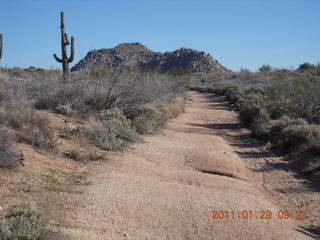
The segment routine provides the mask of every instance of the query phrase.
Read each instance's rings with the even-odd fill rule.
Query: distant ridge
[[[141,72],[156,69],[168,71],[174,68],[182,68],[194,73],[215,72],[231,72],[223,66],[209,54],[202,51],[186,48],[181,48],[172,52],[161,53],[152,51],[140,43],[122,43],[113,48],[96,50],[89,51],[85,57],[72,67],[71,71],[76,71],[82,69],[92,69],[98,67],[104,67],[109,69],[121,67],[133,71]]]

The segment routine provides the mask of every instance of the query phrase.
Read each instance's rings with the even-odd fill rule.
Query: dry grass
[[[56,71],[42,70],[44,71],[13,69],[8,69],[3,71],[1,78],[2,83],[20,97],[26,100],[39,109],[49,109],[59,113],[73,115],[87,115],[111,108],[117,107],[126,112],[140,105],[152,102],[168,102],[178,94],[183,94],[185,90],[185,85],[186,81],[182,77],[165,74],[149,73],[151,74],[138,74],[121,70],[113,72],[108,72],[100,74],[82,71],[74,73],[72,79],[66,84],[60,77],[60,73]]]

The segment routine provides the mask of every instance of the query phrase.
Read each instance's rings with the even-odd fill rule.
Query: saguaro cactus
[[[65,12],[61,12],[61,27],[60,25],[61,31],[61,43],[62,55],[62,59],[58,58],[56,54],[53,55],[56,61],[60,63],[62,63],[63,73],[63,78],[66,80],[68,80],[70,75],[69,63],[71,63],[74,59],[74,38],[72,35],[71,40],[71,54],[69,58],[68,57],[67,50],[67,46],[70,45],[70,41],[69,41],[67,33],[65,32],[64,13]]]
[[[2,57],[3,43],[3,34],[0,34],[0,62],[1,64]]]

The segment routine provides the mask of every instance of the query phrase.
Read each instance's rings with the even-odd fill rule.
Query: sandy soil
[[[304,180],[295,177],[293,172],[284,166],[280,167],[271,163],[284,164],[284,160],[264,151],[260,143],[248,137],[248,132],[239,127],[236,114],[228,109],[222,97],[217,97],[213,95],[190,92],[190,99],[183,114],[170,122],[157,134],[143,137],[144,142],[134,144],[124,153],[110,153],[106,162],[93,163],[97,174],[89,179],[91,185],[81,187],[82,195],[70,196],[69,205],[75,210],[62,222],[56,224],[58,230],[64,234],[62,238],[71,239],[234,239],[300,239],[313,239],[319,226],[319,192],[310,189],[304,184]],[[309,218],[305,220],[287,219],[278,220],[277,211],[285,209],[293,211],[308,210]],[[272,219],[260,219],[261,211],[272,211]],[[224,212],[224,219],[212,219],[214,210]],[[246,219],[245,211],[252,211],[252,218]],[[225,211],[229,211],[229,220],[226,216]]]

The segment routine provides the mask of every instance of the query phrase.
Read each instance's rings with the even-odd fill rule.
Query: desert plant
[[[302,172],[303,173],[307,175],[315,175],[320,176],[320,146],[319,142],[316,142],[316,143],[308,145],[308,146],[301,151],[300,151],[296,154],[294,159],[298,162]]]
[[[314,76],[310,76],[306,79],[301,78],[287,79],[278,79],[274,81],[272,87],[268,91],[268,102],[270,102],[279,113],[280,110],[282,114],[286,114],[292,118],[305,118],[308,122],[316,124],[320,122],[320,110],[319,106],[320,102],[320,98],[319,94],[320,88],[320,79]]]
[[[219,95],[224,95],[227,90],[227,87],[222,86],[220,87],[216,87],[214,91],[214,93],[218,94]]]
[[[57,78],[57,73],[49,72],[47,77],[28,78],[18,81],[14,79],[5,82],[8,87],[15,89],[18,94],[32,103],[37,109],[49,109],[58,113],[71,113],[78,116],[85,117],[103,110],[115,107],[119,108],[126,113],[139,105],[151,102],[167,102],[178,95],[183,95],[185,91],[183,79],[169,75],[151,74],[140,74],[124,71],[116,71],[106,78],[96,79],[91,79],[86,74],[81,72],[73,73],[73,78],[69,80],[67,85]],[[62,109],[58,106],[68,106],[68,112]]]
[[[314,142],[319,141],[320,137],[320,127],[316,125],[293,125],[286,127],[279,135],[279,137],[276,142],[276,146],[280,147],[282,149],[287,152],[292,150],[294,148],[298,147],[302,145],[316,143]]]
[[[170,119],[175,117],[179,115],[179,114],[183,112],[184,102],[181,98],[176,98],[169,103],[163,104],[165,103],[157,104],[153,103],[149,103],[144,105],[141,105],[134,109],[133,114],[131,114],[132,120],[133,125],[140,134],[152,133],[154,131],[158,128],[164,125],[164,123]]]
[[[18,205],[11,208],[8,212],[3,219],[0,220],[0,240],[37,240],[46,233],[47,229],[47,222],[41,215],[38,210],[31,206],[26,204],[21,204],[23,205]]]
[[[262,119],[260,119],[252,126],[253,136],[257,137],[261,137],[276,144],[276,143],[279,139],[280,135],[281,135],[283,130],[288,127],[294,125],[308,125],[308,122],[305,120],[300,118],[298,119],[292,119],[285,115],[279,119],[275,120],[271,120],[266,118]]]
[[[0,122],[7,127],[16,130],[17,140],[22,141],[28,142],[34,146],[48,150],[54,146],[54,136],[53,132],[49,127],[49,120],[41,116],[28,106],[25,102],[18,99],[9,91],[8,91],[0,87]]]
[[[67,46],[70,45],[70,41],[69,41],[67,33],[65,32],[64,13],[65,12],[61,12],[60,16],[61,20],[61,27],[60,25],[61,31],[61,45],[62,55],[61,59],[55,54],[53,55],[55,59],[58,63],[62,63],[63,73],[63,78],[66,80],[68,80],[70,75],[69,63],[71,63],[74,59],[74,38],[72,35],[71,40],[71,53],[70,57],[68,57],[67,50]]]
[[[90,126],[85,129],[85,133],[96,146],[104,150],[108,150],[115,151],[124,149],[128,144],[128,143],[132,142],[137,139],[137,135],[135,131],[131,127],[124,125],[119,121],[115,119],[111,120],[98,123],[91,124]]]
[[[142,134],[149,133],[153,131],[164,124],[168,119],[168,118],[165,113],[161,110],[159,105],[149,103],[144,105],[140,106],[136,109],[136,115],[133,120],[133,124],[137,131]]]
[[[39,148],[47,150],[54,148],[55,143],[54,138],[54,133],[49,127],[49,120],[46,118],[35,114],[29,119],[28,120],[27,125],[25,129],[21,134],[21,140],[23,140],[32,145]]]
[[[243,89],[242,89],[238,87],[231,87],[227,88],[227,89],[224,94],[225,96],[225,100],[228,101],[229,104],[235,104],[240,98],[244,97],[244,93]]]
[[[270,72],[272,69],[273,68],[269,65],[264,65],[266,64],[262,65],[259,69],[260,72]]]
[[[300,118],[298,119],[292,119],[287,116],[284,116],[277,120],[273,120],[268,124],[270,129],[269,132],[269,136],[270,140],[275,141],[276,141],[279,136],[280,135],[281,135],[283,130],[288,127],[294,125],[308,125],[308,122],[305,120]]]
[[[315,68],[316,67],[312,64],[305,62],[307,63],[304,63],[300,65],[299,66],[298,70],[310,70]]]
[[[0,62],[1,64],[3,49],[3,35],[1,32],[0,37]]]
[[[130,120],[125,117],[122,112],[118,109],[111,109],[103,111],[97,116],[97,120],[92,122],[87,126],[79,130],[86,136],[98,147],[105,150],[121,150],[125,148],[130,142],[137,140],[138,136],[134,128],[132,128]]]
[[[258,94],[250,93],[245,96],[237,101],[236,106],[239,111],[239,118],[242,122],[246,124],[250,124],[257,120],[261,118],[261,113],[265,114],[267,112],[266,108],[266,104],[264,96],[262,94]]]
[[[77,149],[72,149],[72,150],[66,153],[64,153],[64,157],[65,156],[72,159],[76,161],[82,162],[95,161],[103,159],[104,157],[100,155],[98,155],[91,153],[85,153]]]
[[[22,163],[23,157],[18,151],[14,145],[16,138],[16,137],[13,131],[3,126],[0,126],[0,168],[7,168],[11,169],[16,167]]]

